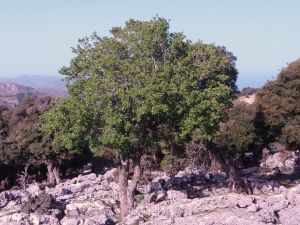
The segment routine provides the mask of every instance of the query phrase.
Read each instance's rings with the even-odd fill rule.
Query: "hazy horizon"
[[[108,1],[93,1],[85,2],[77,0],[53,1],[43,1],[33,0],[29,3],[24,1],[13,2],[9,1],[2,1],[0,5],[2,10],[0,17],[0,28],[4,35],[0,35],[0,77],[18,77],[26,74],[31,75],[60,76],[57,71],[63,66],[68,66],[75,55],[71,52],[71,47],[76,47],[78,39],[90,35],[95,31],[101,36],[110,36],[109,30],[113,27],[119,26],[123,27],[130,18],[137,20],[147,21],[158,15],[170,20],[170,32],[184,32],[187,38],[195,42],[199,40],[208,44],[213,43],[217,45],[224,46],[237,57],[236,66],[239,72],[237,84],[240,89],[247,86],[260,87],[269,80],[278,75],[280,69],[289,63],[298,59],[300,50],[300,30],[296,29],[300,18],[299,12],[300,2],[295,0],[288,1],[260,0],[249,1],[217,0],[209,1],[193,0],[186,2],[175,0],[171,2],[160,0],[146,1],[122,0]]]
[[[277,77],[275,76],[270,75],[270,79],[266,80],[267,81],[260,85],[259,84],[258,86],[256,81],[253,82],[253,76],[248,75],[249,79],[248,81],[247,79],[245,85],[241,84],[240,83],[238,80],[237,85],[239,89],[240,90],[241,90],[246,87],[248,87],[261,88],[268,80],[272,80]],[[1,83],[1,79],[10,79],[19,78],[25,76],[40,76],[51,77],[55,77],[64,78],[64,76],[62,75],[33,75],[23,74],[25,75],[17,76],[19,75],[13,76],[0,76],[0,81]],[[258,74],[257,76],[259,76]],[[255,78],[255,75],[254,76]]]

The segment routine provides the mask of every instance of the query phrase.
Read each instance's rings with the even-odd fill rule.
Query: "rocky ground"
[[[121,222],[119,215],[120,211],[118,201],[118,188],[115,169],[97,174],[92,173],[78,176],[52,188],[44,187],[39,183],[31,184],[27,187],[27,193],[19,189],[8,190],[0,193],[0,224],[11,224],[15,225],[32,224],[90,225],[111,224],[127,225],[148,224],[201,224],[205,225],[214,224],[244,224],[275,224],[300,225],[300,185],[298,180],[286,180],[285,184],[278,177],[284,173],[274,169],[266,173],[260,166],[241,171],[243,177],[248,180],[253,192],[252,196],[235,193],[228,193],[226,175],[221,172],[211,172],[205,173],[199,170],[189,170],[181,171],[175,176],[171,176],[163,172],[156,172],[151,174],[154,179],[147,185],[138,187],[135,209]]]

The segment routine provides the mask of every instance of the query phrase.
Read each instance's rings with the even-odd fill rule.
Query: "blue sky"
[[[249,1],[243,0],[202,0],[190,0],[186,1],[172,0],[114,0],[110,1],[90,0],[51,0],[47,1],[35,0],[0,0],[0,77],[9,77],[25,75],[58,75],[58,70],[63,66],[68,66],[74,56],[70,48],[76,46],[78,38],[89,36],[95,31],[101,36],[108,36],[111,28],[115,26],[124,26],[125,22],[130,18],[144,21],[149,20],[157,14],[162,17],[170,20],[170,31],[178,32],[183,31],[189,40],[196,41],[201,40],[205,43],[213,43],[224,46],[238,58],[236,66],[239,71],[239,77],[237,83],[240,89],[247,86],[260,87],[269,79],[276,77],[280,69],[288,63],[300,58],[300,31],[299,27],[300,15],[300,1],[294,0],[283,1],[275,0],[253,0]]]

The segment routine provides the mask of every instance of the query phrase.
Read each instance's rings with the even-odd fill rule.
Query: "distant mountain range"
[[[21,101],[24,97],[29,95],[34,97],[36,98],[40,96],[51,96],[54,98],[62,97],[61,98],[67,97],[67,92],[64,90],[56,88],[35,88],[10,82],[0,82],[0,104],[6,105],[7,107],[12,108],[16,107]]]
[[[9,78],[0,78],[0,82],[11,82],[17,84],[19,84],[34,88],[55,88],[59,89],[66,90],[65,84],[60,80],[64,77],[53,76],[33,75],[22,75],[24,76]]]

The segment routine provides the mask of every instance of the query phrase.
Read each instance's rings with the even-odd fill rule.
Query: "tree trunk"
[[[48,162],[47,165],[48,174],[47,175],[47,180],[49,184],[54,186],[55,184],[55,177],[53,171],[53,164],[52,162]]]
[[[208,142],[207,144],[207,148],[208,150],[211,154],[213,158],[212,160],[218,161],[220,164],[223,170],[226,174],[228,178],[229,182],[229,190],[232,192],[246,192],[247,194],[251,194],[251,190],[246,179],[242,179],[240,175],[239,170],[235,164],[234,160],[226,149],[221,149],[212,142]]]
[[[134,174],[132,178],[132,180],[129,186],[128,185],[129,160],[129,159],[128,155],[126,155],[120,156],[119,173],[119,184],[120,198],[121,218],[124,219],[126,215],[128,215],[131,210],[133,209],[134,205],[134,197],[136,189],[137,186],[141,176],[141,170],[140,161],[141,155],[137,152],[133,158],[133,164]]]
[[[50,162],[47,164],[48,174],[48,183],[54,186],[55,184],[59,184],[61,181],[59,175],[59,169],[56,163]]]
[[[53,167],[53,171],[52,169],[55,178],[56,184],[60,184],[61,182],[61,180],[59,174],[59,167],[56,162],[55,164],[54,162]]]
[[[131,211],[133,209],[134,205],[134,198],[135,192],[141,176],[141,170],[140,161],[141,155],[137,153],[136,154],[133,159],[133,166],[134,174],[132,178],[132,180],[128,188],[128,194],[127,199],[128,197],[128,203],[129,211]]]
[[[119,185],[120,199],[121,217],[123,220],[125,217],[129,212],[129,208],[127,196],[128,182],[129,161],[129,157],[126,155],[122,155],[121,157],[120,155],[119,170]]]
[[[22,174],[22,180],[21,184],[22,183],[21,185],[25,194],[27,195],[28,199],[31,199],[31,196],[27,190],[26,185],[26,181],[28,174],[28,170],[29,166],[33,163],[31,162],[29,163],[27,163],[24,169],[24,172]]]

